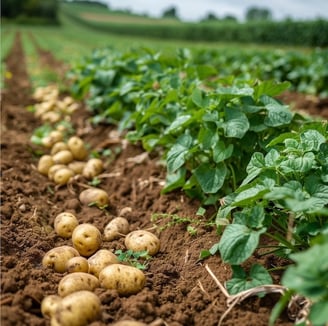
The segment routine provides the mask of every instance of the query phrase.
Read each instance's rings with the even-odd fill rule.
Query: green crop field
[[[275,290],[272,273],[276,272],[275,266],[266,266],[247,261],[256,254],[260,257],[263,249],[277,260],[284,260],[279,288],[282,298],[272,310],[269,325],[273,326],[277,318],[295,296],[302,296],[308,306],[305,318],[316,326],[324,326],[328,321],[328,275],[327,271],[328,253],[328,124],[322,119],[302,114],[279,100],[278,96],[287,91],[314,99],[319,103],[328,97],[328,49],[324,47],[310,47],[312,41],[305,46],[275,45],[275,38],[263,45],[243,42],[203,41],[201,32],[193,40],[186,38],[174,39],[170,36],[159,38],[147,33],[142,36],[145,27],[156,23],[157,36],[174,28],[187,36],[190,25],[170,20],[158,20],[120,13],[104,12],[104,8],[64,4],[59,15],[60,26],[17,25],[6,22],[1,31],[2,79],[12,78],[12,73],[3,65],[17,34],[21,36],[29,78],[35,91],[34,98],[42,100],[36,94],[51,92],[57,97],[59,89],[70,95],[62,101],[45,96],[44,101],[28,108],[44,123],[35,130],[31,138],[33,145],[43,146],[51,135],[61,133],[63,126],[68,138],[73,135],[70,117],[63,115],[76,109],[74,101],[84,104],[88,111],[88,134],[98,126],[111,126],[119,136],[157,158],[166,174],[162,181],[161,195],[172,193],[182,194],[198,204],[197,217],[204,217],[208,211],[209,219],[203,226],[213,228],[217,241],[200,251],[198,262],[219,254],[221,262],[231,267],[231,278],[225,283],[229,298],[248,295],[255,287],[258,295]],[[40,60],[40,50],[47,51],[67,69],[64,79]],[[190,223],[188,232],[194,235],[201,221],[175,218],[179,223]],[[209,24],[193,24],[193,31],[205,31]],[[94,177],[85,187],[96,186],[103,181]],[[317,26],[327,26],[326,22],[312,25],[310,35]],[[139,32],[134,35],[127,33],[139,26]],[[53,123],[49,117],[52,109],[56,117]],[[56,89],[39,87],[56,84]],[[148,257],[147,250],[136,258]],[[267,246],[262,243],[263,238],[271,240]],[[99,208],[106,212],[107,204]],[[67,189],[73,192],[73,183]],[[303,28],[307,24],[301,24],[296,28]],[[116,29],[110,32],[114,23]],[[54,155],[49,160],[55,162]]]

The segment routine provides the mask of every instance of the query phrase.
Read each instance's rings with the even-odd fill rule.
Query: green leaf
[[[224,142],[222,141],[218,141],[220,142],[216,142],[213,148],[213,159],[215,163],[218,163],[223,161],[227,159],[232,156],[233,150],[233,145],[231,144],[230,143],[226,149],[226,147]]]
[[[309,320],[310,320],[313,326],[323,326],[328,324],[328,299],[326,299],[326,300],[312,304],[310,308]]]
[[[169,192],[175,189],[183,187],[185,183],[186,169],[184,168],[180,168],[174,173],[168,173],[166,176],[166,183],[164,187],[161,192],[162,193],[164,194]]]
[[[259,286],[272,284],[272,279],[270,275],[266,269],[260,265],[256,264],[252,266],[248,276],[245,272],[240,266],[232,265],[233,274],[231,279],[226,282],[226,287],[230,295],[234,295],[246,290]]]
[[[219,244],[219,248],[221,256],[224,262],[229,263],[233,265],[239,265],[252,255],[259,243],[260,235],[266,231],[266,228],[262,228],[259,230],[255,231],[251,229],[244,225],[236,224],[229,224],[225,229],[220,240]]]
[[[268,111],[268,114],[264,121],[264,123],[268,126],[273,127],[277,127],[285,125],[288,125],[291,121],[293,116],[292,112],[288,109],[288,107],[281,105],[277,103],[270,103],[266,105],[265,106]]]
[[[193,103],[200,108],[202,108],[204,104],[203,103],[203,95],[201,90],[197,88],[195,88],[191,96]]]
[[[167,164],[168,172],[171,173],[175,172],[178,169],[185,163],[186,157],[192,144],[193,140],[191,136],[187,134],[182,134],[178,139],[176,144],[172,146],[172,148],[168,151],[167,156]]]
[[[302,252],[290,255],[290,258],[296,262],[296,265],[290,266],[283,275],[282,280],[282,284],[289,288],[294,290],[298,293],[314,301],[320,300],[324,298],[328,298],[328,286],[327,288],[328,280],[328,243],[323,243],[325,244],[316,245]]]
[[[204,193],[215,193],[222,187],[227,173],[227,169],[224,163],[219,163],[214,167],[207,163],[203,163],[193,171],[196,178],[202,189]]]
[[[262,95],[266,95],[274,97],[274,96],[278,95],[285,90],[289,88],[291,84],[290,83],[286,81],[281,83],[276,83],[278,82],[271,80],[267,80],[269,81],[263,81],[258,85],[254,88],[254,97],[255,99],[259,99]]]
[[[246,115],[240,110],[235,108],[226,108],[225,111],[225,121],[224,126],[225,136],[231,138],[242,138],[248,130],[250,125]]]
[[[176,118],[170,126],[166,129],[164,133],[169,133],[173,131],[176,131],[177,129],[182,127],[186,125],[188,121],[190,121],[192,116],[190,115],[180,115],[180,116]]]
[[[326,142],[326,139],[322,134],[315,130],[308,130],[300,135],[301,144],[304,151],[319,151],[320,147],[320,145]]]

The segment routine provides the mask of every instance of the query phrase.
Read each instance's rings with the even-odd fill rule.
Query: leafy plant
[[[120,250],[115,250],[115,254],[120,262],[123,262],[135,267],[141,270],[143,270],[147,269],[148,263],[151,258],[147,251],[138,251],[128,250],[124,251]]]

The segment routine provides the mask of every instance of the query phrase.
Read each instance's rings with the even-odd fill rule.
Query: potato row
[[[32,97],[40,103],[34,104],[35,112],[35,116],[45,123],[54,124],[68,118],[71,114],[79,108],[78,102],[77,104],[72,97],[68,96],[64,97],[63,100],[59,99],[59,92],[58,88],[54,85],[50,85],[45,87],[37,87]]]
[[[51,249],[44,256],[42,262],[43,267],[50,268],[59,273],[65,274],[58,284],[58,294],[45,297],[42,302],[41,307],[42,314],[46,317],[51,317],[51,326],[82,326],[100,318],[100,301],[94,291],[98,287],[115,290],[121,295],[129,295],[134,294],[142,290],[146,282],[146,276],[142,271],[132,266],[120,263],[116,255],[109,250],[102,248],[103,241],[111,241],[123,237],[126,249],[136,251],[147,251],[152,257],[160,250],[160,241],[156,235],[146,230],[140,230],[130,231],[129,221],[123,217],[117,217],[113,219],[105,226],[103,235],[97,227],[89,223],[79,224],[78,220],[74,214],[68,212],[64,212],[57,215],[54,222],[55,232],[61,237],[72,240],[72,246],[65,245]],[[140,323],[134,325],[144,325]]]

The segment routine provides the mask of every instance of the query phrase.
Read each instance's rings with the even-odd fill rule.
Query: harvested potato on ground
[[[159,251],[160,247],[160,241],[156,235],[148,231],[144,230],[137,230],[129,233],[125,238],[125,245],[127,249],[135,251],[147,251],[149,255],[153,256],[154,255]]]
[[[130,228],[129,223],[127,219],[122,217],[116,217],[105,226],[104,233],[104,240],[109,241],[111,241],[117,239],[122,235],[124,235],[128,233]]]
[[[93,178],[101,173],[104,170],[103,161],[97,158],[92,158],[88,160],[82,172],[82,174],[85,178],[89,179],[93,179]]]
[[[101,189],[97,188],[90,188],[85,190],[80,193],[79,198],[82,204],[87,205],[95,205],[99,207],[104,207],[109,204],[109,198],[107,192]]]
[[[115,289],[119,294],[123,295],[127,295],[134,294],[142,290],[145,284],[146,280],[144,273],[140,270],[134,267],[125,265],[117,264],[111,264],[104,268],[99,274],[100,286],[107,289]]]
[[[67,144],[75,160],[79,160],[82,161],[86,159],[88,155],[88,152],[84,143],[82,139],[76,136],[72,136],[67,142]]]
[[[38,162],[37,170],[42,174],[44,175],[48,175],[48,172],[51,167],[55,164],[53,159],[52,156],[48,155],[44,155],[42,156],[41,156]]]
[[[73,232],[72,237],[73,246],[77,249],[79,253],[83,256],[89,257],[98,250],[102,243],[102,238],[101,233],[98,228],[91,224],[87,223],[83,223],[76,227]]]
[[[70,238],[72,235],[73,231],[79,224],[79,223],[75,215],[71,213],[67,212],[64,212],[59,214],[55,217],[54,226],[55,232],[60,236],[64,238]]]
[[[68,274],[61,279],[58,286],[58,294],[62,297],[64,297],[74,292],[80,291],[83,290],[92,291],[100,285],[99,282],[98,278],[93,275],[87,273],[81,272],[75,272],[77,273],[72,273]]]
[[[55,311],[58,304],[62,299],[60,296],[56,295],[49,295],[44,298],[41,303],[41,312],[44,317],[51,317],[53,316]]]
[[[118,259],[116,255],[110,251],[106,249],[100,249],[102,250],[98,250],[95,254],[88,258],[89,269],[89,273],[94,275],[98,277],[101,270],[105,268],[107,266],[111,264],[119,263]]]
[[[70,179],[74,177],[74,172],[70,169],[66,167],[60,169],[55,172],[53,178],[55,183],[59,185],[64,185],[68,183]]]
[[[51,155],[54,155],[59,152],[64,150],[68,150],[68,148],[67,144],[61,141],[56,143],[52,146],[51,151]]]
[[[66,271],[66,265],[67,261],[73,257],[79,256],[79,252],[74,248],[69,246],[64,245],[64,246],[57,247],[50,250],[46,253],[42,260],[42,265],[45,267],[49,267],[55,270],[56,272],[63,273]]]
[[[130,320],[123,320],[121,321],[116,322],[113,324],[109,324],[112,326],[147,326],[147,324],[141,322]]]
[[[52,130],[49,134],[48,136],[50,137],[52,143],[55,144],[58,142],[62,141],[63,140],[63,136],[62,132],[61,132],[57,130]]]
[[[100,308],[101,304],[100,300],[98,296],[92,292],[83,290],[81,291],[75,292],[63,298],[55,310],[55,314],[51,320],[51,326],[86,326],[100,318]]]
[[[63,168],[67,168],[67,166],[63,164],[55,164],[49,168],[48,172],[48,176],[49,180],[53,181],[54,180],[54,176],[57,171]]]
[[[68,168],[69,168],[76,174],[82,174],[82,172],[86,164],[86,162],[80,161],[72,161],[72,162],[68,164]]]
[[[72,273],[81,272],[88,273],[89,271],[89,264],[87,259],[83,257],[79,256],[78,257],[74,257],[68,260],[66,264],[66,269],[68,273]]]
[[[68,164],[72,162],[73,161],[73,157],[72,153],[68,150],[63,150],[54,154],[52,157],[55,164]]]

